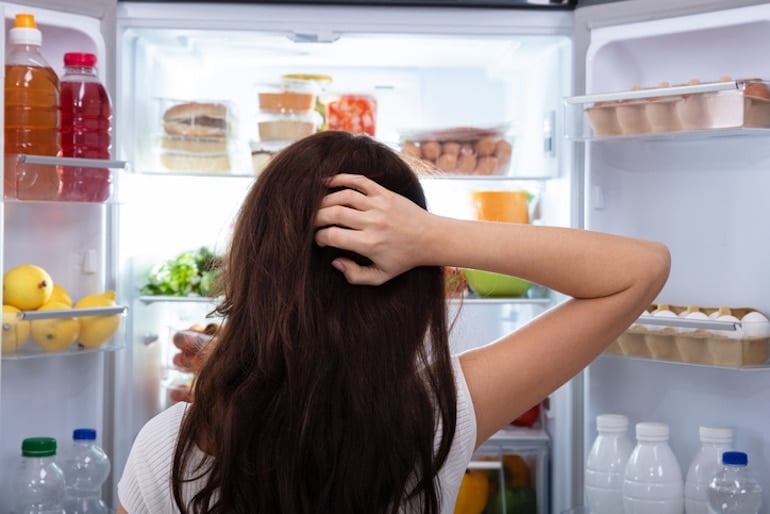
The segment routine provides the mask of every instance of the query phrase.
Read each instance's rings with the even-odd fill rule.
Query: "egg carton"
[[[625,356],[686,363],[730,367],[761,366],[767,364],[770,356],[770,321],[761,311],[747,307],[736,308],[722,307],[672,306],[665,304],[651,305],[643,316],[608,346],[604,353]]]

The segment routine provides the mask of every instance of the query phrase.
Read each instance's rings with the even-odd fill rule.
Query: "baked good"
[[[230,160],[228,154],[200,154],[198,155],[190,153],[164,153],[160,155],[161,164],[169,171],[176,171],[190,173],[217,173],[230,171]]]
[[[227,107],[219,103],[190,102],[174,105],[165,111],[163,117],[164,129],[167,135],[178,136],[216,138],[226,138],[228,129],[228,116]]]
[[[221,154],[227,152],[227,140],[222,138],[194,138],[178,136],[162,136],[161,141],[161,147],[165,150],[169,152],[202,153],[216,153]]]

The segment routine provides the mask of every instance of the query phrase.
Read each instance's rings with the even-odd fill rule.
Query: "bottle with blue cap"
[[[748,457],[746,453],[737,451],[730,451],[722,453],[722,467],[710,482],[708,491],[709,507],[713,513],[745,514],[758,514],[762,505],[762,490],[760,485],[752,476],[748,468]]]
[[[108,510],[101,498],[102,487],[110,472],[110,462],[108,456],[96,443],[96,430],[89,428],[80,428],[73,431],[73,443],[63,463],[66,486],[66,498],[64,503],[66,514],[107,514]]]
[[[24,439],[21,446],[22,454],[22,459],[18,468],[13,476],[13,490],[16,494],[14,514],[64,514],[63,504],[65,491],[64,476],[62,470],[55,461],[56,457],[57,445],[56,439],[49,437],[34,437]]]

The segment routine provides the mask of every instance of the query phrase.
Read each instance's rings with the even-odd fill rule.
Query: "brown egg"
[[[459,156],[457,164],[457,169],[460,173],[464,173],[471,174],[475,170],[477,163],[477,159],[475,155],[471,154],[464,154]]]
[[[439,156],[437,160],[437,167],[441,170],[446,172],[450,172],[455,170],[457,166],[457,156],[455,155],[444,153]]]
[[[442,146],[442,154],[448,154],[456,156],[459,155],[460,149],[460,144],[456,142],[445,142]]]
[[[494,154],[495,158],[496,156],[501,163],[509,163],[512,153],[512,145],[507,141],[501,138],[496,144]]]
[[[485,156],[479,158],[476,166],[475,173],[481,175],[492,175],[496,173],[498,168],[498,159],[495,157],[489,156]]]
[[[421,157],[421,151],[419,147],[415,143],[410,141],[406,141],[402,146],[401,151],[402,154],[412,157],[417,157],[417,158]]]
[[[757,97],[765,99],[770,99],[770,90],[766,84],[759,82],[747,84],[744,91],[744,95],[748,96]]]
[[[475,147],[476,149],[476,153],[481,157],[490,156],[494,153],[497,141],[496,138],[489,137],[485,137],[478,140]]]
[[[441,153],[441,145],[436,141],[428,141],[422,143],[420,147],[421,149],[421,154],[422,158],[435,162]]]
[[[460,155],[475,155],[475,149],[473,145],[469,143],[463,143],[460,147],[460,152],[459,150]]]

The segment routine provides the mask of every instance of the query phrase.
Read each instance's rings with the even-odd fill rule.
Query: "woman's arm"
[[[349,260],[339,258],[334,264],[351,283],[379,284],[413,267],[421,265],[441,265],[475,268],[518,276],[573,297],[498,341],[463,354],[461,360],[476,412],[478,445],[576,374],[632,323],[658,294],[668,277],[670,258],[667,248],[658,243],[576,229],[460,220],[433,215],[362,176],[339,174],[330,180],[329,186],[349,188],[327,195],[316,220],[318,243],[354,251],[373,260],[373,266],[361,267]]]

